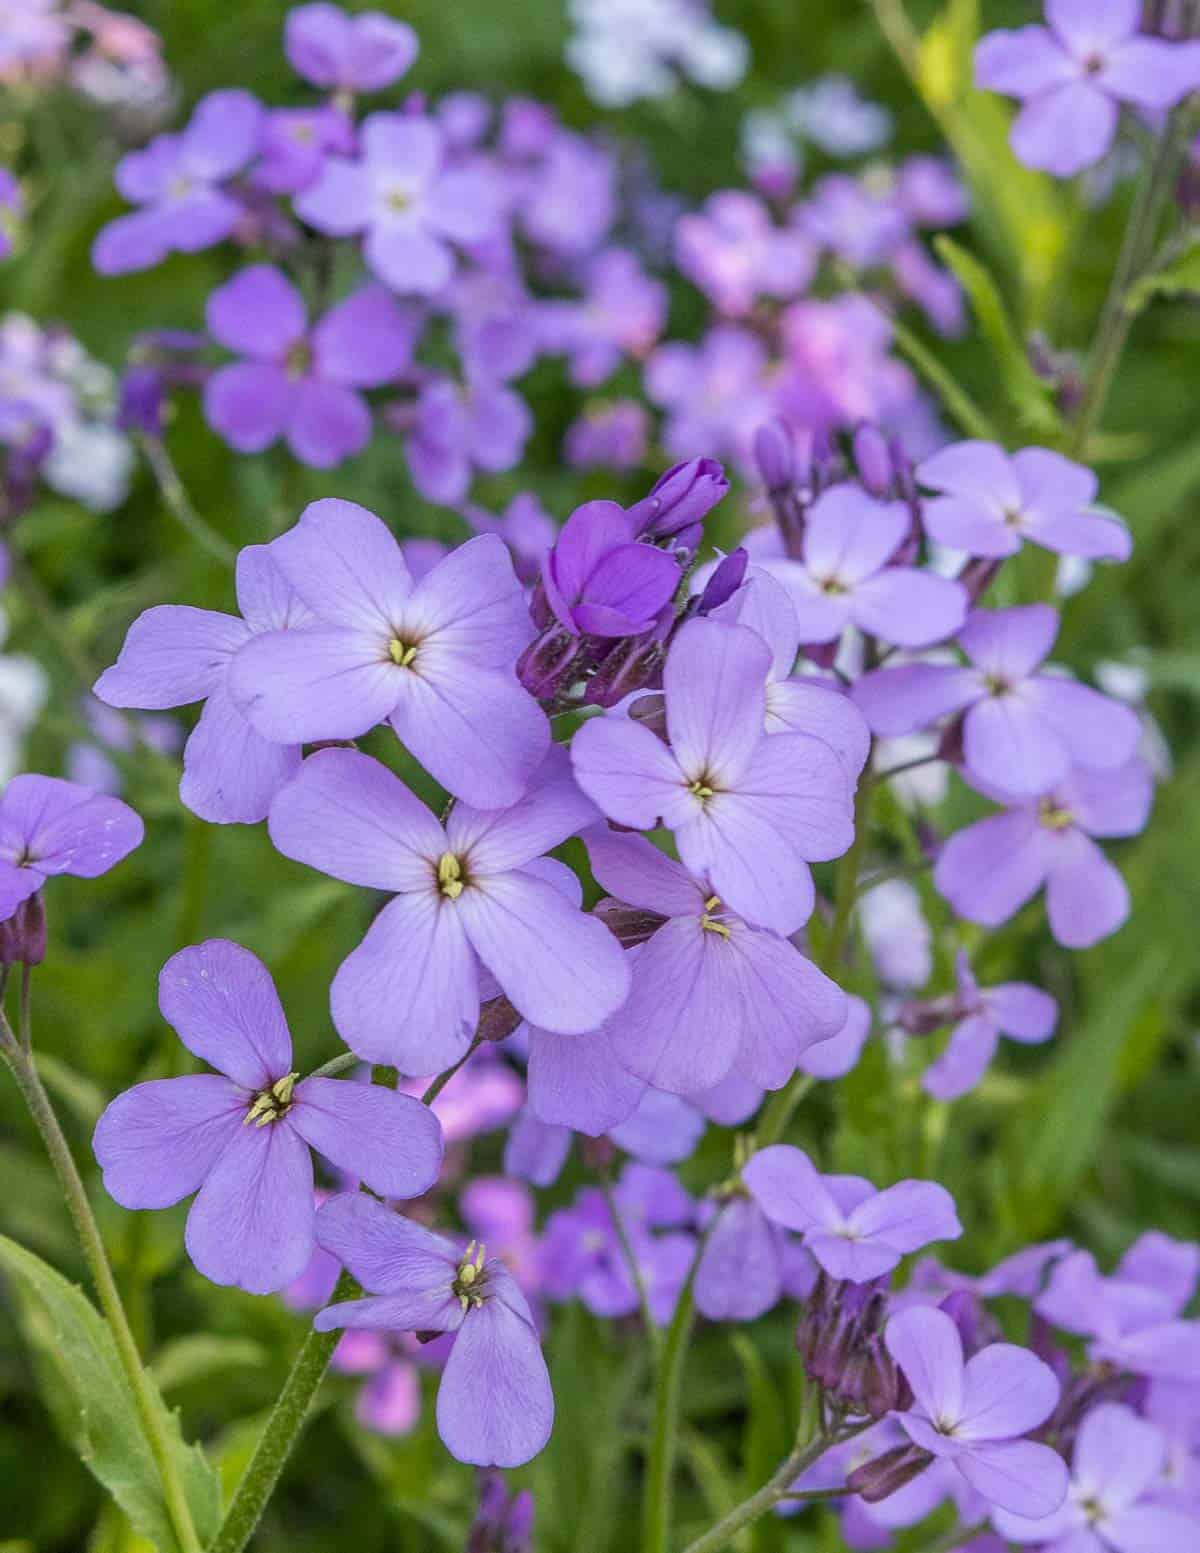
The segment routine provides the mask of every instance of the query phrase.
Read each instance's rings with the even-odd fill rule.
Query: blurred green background
[[[1200,594],[1200,449],[1196,405],[1200,310],[1186,302],[1155,306],[1140,320],[1111,405],[1103,496],[1134,528],[1135,558],[1067,603],[1062,655],[1079,671],[1138,650],[1176,763],[1146,836],[1114,849],[1134,891],[1134,917],[1117,937],[1082,955],[1057,949],[1035,907],[987,946],[984,979],[1020,974],[1044,983],[1062,1002],[1061,1036],[1046,1053],[1018,1053],[951,1113],[922,1097],[911,1074],[889,1069],[878,1042],[853,1076],[807,1101],[799,1128],[830,1166],[887,1178],[934,1173],[955,1192],[968,1234],[951,1252],[956,1265],[976,1271],[1030,1239],[1072,1234],[1108,1261],[1144,1226],[1194,1238],[1200,1229],[1200,739]],[[335,966],[361,934],[371,902],[276,856],[262,829],[206,827],[180,808],[169,763],[127,761],[127,796],[147,819],[148,841],[121,869],[93,884],[65,880],[50,896],[53,954],[36,978],[37,1044],[81,1160],[98,1110],[119,1087],[165,1071],[171,1044],[155,1007],[156,971],[173,950],[207,935],[234,937],[267,959],[278,981],[305,1065],[335,1051],[326,993]],[[690,92],[620,113],[599,113],[561,62],[566,26],[562,0],[376,0],[418,28],[423,52],[406,86],[540,96],[577,127],[599,124],[643,144],[665,187],[693,200],[740,182],[736,149],[741,113],[831,68],[845,73],[895,114],[897,154],[940,147],[941,134],[882,40],[868,5],[839,0],[760,0],[717,7],[750,37],[755,65],[742,89],[725,97]],[[47,498],[22,522],[17,540],[55,604],[52,623],[11,587],[9,647],[35,655],[50,673],[54,694],[29,746],[29,769],[61,771],[87,663],[110,663],[134,614],[157,601],[228,607],[230,579],[169,520],[143,471],[126,506],[108,518]],[[206,294],[227,273],[228,253],[178,257],[146,275],[104,280],[91,273],[87,250],[98,226],[121,208],[110,181],[119,148],[85,104],[56,94],[28,113],[9,100],[0,109],[0,136],[29,133],[34,199],[29,252],[0,270],[0,305],[66,323],[99,358],[117,366],[136,330],[200,326]],[[189,1434],[210,1442],[228,1484],[235,1479],[304,1329],[280,1303],[208,1286],[182,1257],[183,1210],[138,1217],[115,1208],[93,1192],[137,1323]],[[440,1449],[429,1408],[413,1437],[385,1443],[353,1423],[354,1380],[333,1379],[254,1546],[266,1553],[414,1553],[461,1546],[473,1499],[472,1475]],[[646,1406],[637,1334],[570,1307],[557,1311],[548,1345],[560,1420],[548,1452],[514,1477],[536,1489],[542,1553],[622,1553],[637,1546],[636,1498]],[[1064,190],[1024,187],[1002,144],[1002,110],[953,89],[955,108],[983,128],[992,170],[969,241],[992,268],[1015,317],[1052,328],[1056,344],[1082,350],[1100,309],[1128,206],[1128,188],[1075,225]],[[62,1439],[52,1333],[16,1298],[0,1304],[0,1550],[131,1553],[140,1546]],[[800,1380],[784,1310],[752,1329],[702,1329],[689,1360],[680,1526],[696,1532],[782,1455]],[[378,433],[368,456],[328,475],[295,468],[281,456],[233,457],[207,429],[193,403],[183,403],[168,440],[197,508],[236,545],[264,539],[319,494],[352,497],[382,513],[399,532],[463,536],[458,521],[414,497],[398,443]],[[129,7],[159,30],[185,107],[215,86],[244,85],[272,104],[310,100],[283,60],[279,0],[150,0]],[[69,1222],[7,1076],[0,1078],[0,1228],[83,1282]],[[578,403],[556,366],[539,366],[528,386],[538,425],[523,467],[478,489],[493,509],[520,487],[534,488],[560,518],[589,494],[640,495],[654,468],[619,484],[562,468],[560,438]],[[836,1550],[835,1522],[762,1523],[745,1549]],[[989,408],[996,397],[994,364],[975,333],[938,354]],[[703,1187],[726,1172],[731,1138],[715,1127],[684,1176]],[[973,5],[912,5],[921,25],[970,25]],[[675,284],[671,328],[685,337],[703,315],[694,292]],[[982,4],[984,27],[1034,19],[1034,5]],[[1026,228],[987,219],[997,192],[1020,205]],[[584,1176],[575,1164],[544,1203],[567,1200]],[[1038,283],[1048,230],[1060,283]],[[498,1167],[498,1139],[476,1147],[478,1172]]]

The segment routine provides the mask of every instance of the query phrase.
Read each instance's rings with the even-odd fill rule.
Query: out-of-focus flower
[[[760,296],[789,300],[803,292],[815,274],[818,256],[812,242],[799,225],[776,227],[765,204],[748,192],[733,190],[712,194],[698,212],[682,216],[675,229],[675,254],[679,269],[698,286],[720,311],[734,318],[749,313]]]
[[[632,399],[589,400],[568,429],[564,441],[564,453],[569,463],[578,468],[598,467],[618,471],[638,468],[645,462],[649,442],[650,418],[644,406]]]
[[[91,879],[106,873],[141,844],[145,832],[141,818],[122,801],[61,779],[35,774],[22,774],[11,779],[0,796],[0,922],[10,917],[52,877],[66,874]]]
[[[892,120],[886,109],[861,97],[855,83],[845,76],[831,74],[819,78],[810,85],[792,92],[786,103],[787,116],[794,131],[833,157],[855,157],[879,149],[892,135]]]
[[[389,86],[408,71],[418,55],[419,39],[411,26],[375,10],[352,15],[337,5],[317,2],[294,7],[287,15],[284,39],[286,56],[297,73],[318,87],[337,93],[375,92]]]
[[[757,427],[770,417],[771,409],[766,382],[767,351],[762,341],[747,330],[730,325],[720,325],[710,330],[698,347],[674,341],[659,346],[647,361],[644,380],[647,397],[667,411],[662,437],[664,446],[678,458],[733,455],[744,467],[752,467],[752,440]]]
[[[749,51],[745,38],[732,28],[718,25],[702,0],[570,0],[569,12],[576,29],[567,45],[567,60],[583,80],[589,95],[603,107],[624,107],[640,99],[666,96],[678,85],[679,75],[715,90],[729,90],[740,82],[748,65]]]
[[[921,907],[920,896],[910,882],[892,878],[864,890],[857,904],[858,923],[876,972],[885,985],[895,990],[914,990],[924,986],[932,973],[932,933]]]
[[[256,162],[249,174],[253,185],[271,194],[297,194],[310,187],[320,175],[327,154],[350,155],[355,145],[353,125],[340,109],[329,107],[273,109],[264,115]]]
[[[23,209],[23,201],[19,184],[9,169],[0,166],[0,260],[10,257],[18,240]]]
[[[1056,1000],[1041,989],[1025,983],[1010,982],[983,989],[976,982],[966,955],[960,952],[956,962],[957,993],[948,1012],[955,1025],[945,1052],[926,1070],[921,1081],[926,1092],[943,1101],[955,1100],[977,1086],[993,1059],[1002,1035],[1025,1044],[1041,1044],[1052,1037],[1058,1014]]]
[[[483,375],[461,384],[446,376],[435,375],[423,385],[408,421],[405,449],[414,485],[427,500],[451,507],[467,498],[474,469],[496,474],[517,466],[533,428],[533,417],[520,393]]]

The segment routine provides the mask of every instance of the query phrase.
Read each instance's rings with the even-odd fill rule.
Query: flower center
[[[1023,527],[1024,515],[1019,508],[1005,508],[1002,514],[1002,520],[1005,526],[1015,530]]]
[[[178,200],[185,198],[190,194],[192,187],[191,180],[182,175],[178,175],[169,181],[167,191],[169,197]]]
[[[411,667],[417,655],[418,649],[417,644],[407,643],[397,636],[393,636],[388,643],[388,654],[392,663],[400,667]]]
[[[1013,689],[1012,683],[1005,676],[994,673],[989,673],[984,675],[984,685],[987,692],[990,696],[999,697],[1010,694]]]
[[[819,590],[825,595],[834,596],[844,594],[847,590],[844,584],[837,577],[818,579]]]
[[[688,791],[703,802],[706,802],[714,797],[717,788],[712,777],[706,772],[702,772],[688,783]]]
[[[1039,824],[1052,831],[1060,831],[1070,828],[1075,821],[1071,811],[1059,805],[1049,796],[1040,800],[1038,814]]]
[[[1102,73],[1105,68],[1106,60],[1102,54],[1093,52],[1082,61],[1082,68],[1085,76],[1094,77]]]
[[[249,1125],[252,1121],[258,1128],[267,1125],[286,1115],[293,1105],[292,1093],[299,1074],[292,1072],[277,1080],[269,1087],[256,1095],[244,1118],[243,1125]]]
[[[730,938],[730,928],[712,914],[721,906],[720,897],[715,894],[705,901],[705,910],[700,923],[702,931],[708,932],[726,939]]]
[[[388,189],[384,197],[384,202],[388,210],[397,214],[402,213],[411,207],[413,203],[411,191],[399,186]]]
[[[295,380],[306,376],[312,362],[312,352],[307,341],[299,340],[289,347],[284,359],[285,372],[289,379]]]
[[[451,900],[456,900],[462,893],[465,887],[460,859],[454,853],[446,852],[438,859],[437,870],[438,886],[441,893]]]
[[[470,1241],[452,1284],[452,1292],[459,1302],[461,1309],[465,1312],[473,1307],[477,1308],[482,1305],[486,1296],[486,1277],[484,1271],[486,1251],[484,1244]]]

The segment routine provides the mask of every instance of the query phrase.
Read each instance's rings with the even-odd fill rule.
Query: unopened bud
[[[907,1035],[916,1037],[929,1036],[961,1016],[962,1010],[960,1001],[956,995],[948,995],[937,999],[914,1001],[904,1004],[899,1011],[898,1022]]]
[[[43,962],[47,947],[47,921],[42,893],[39,891],[21,903],[10,917],[0,924],[0,965],[7,967],[17,963],[35,967]]]
[[[773,494],[793,489],[797,480],[797,463],[795,437],[790,425],[779,417],[762,424],[755,433],[753,446],[755,459],[762,481],[768,492]]]
[[[869,1504],[877,1503],[889,1497],[915,1479],[933,1460],[932,1455],[911,1444],[898,1446],[856,1469],[847,1477],[847,1487]]]
[[[521,1023],[522,1017],[505,996],[501,995],[488,1001],[482,1005],[476,1031],[477,1040],[490,1042],[499,1042],[508,1038]]]
[[[553,698],[580,655],[581,643],[579,638],[555,624],[548,627],[522,653],[517,664],[517,675],[522,685],[538,700],[549,700]]]
[[[629,906],[607,897],[597,903],[593,913],[609,930],[625,948],[646,942],[668,919],[657,913],[641,908]]]
[[[629,710],[630,719],[646,727],[665,743],[669,741],[666,719],[666,709],[665,696],[660,693],[654,693],[636,698]]]
[[[480,1472],[476,1514],[469,1531],[464,1553],[530,1553],[535,1504],[530,1491],[524,1490],[510,1498],[503,1474],[493,1469]]]
[[[696,614],[705,615],[727,602],[742,584],[749,564],[748,552],[742,547],[738,547],[720,560],[701,593],[695,609]]]
[[[861,423],[853,435],[853,452],[856,468],[861,481],[869,493],[877,497],[885,497],[892,493],[894,473],[891,451],[887,438],[877,427],[870,423]]]
[[[608,708],[616,705],[630,694],[654,682],[665,656],[664,645],[657,631],[635,638],[628,638],[618,643],[607,655],[589,681],[583,698],[585,704]],[[667,606],[669,617],[673,620],[673,611]]]
[[[653,539],[673,538],[686,549],[695,549],[699,542],[703,520],[728,492],[729,482],[718,460],[704,457],[677,464],[662,474],[647,497],[627,510],[636,535]]]
[[[586,1167],[596,1172],[603,1173],[610,1167],[616,1155],[616,1146],[606,1136],[592,1137],[582,1135],[580,1139],[580,1155]]]

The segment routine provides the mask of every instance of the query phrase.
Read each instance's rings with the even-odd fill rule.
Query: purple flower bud
[[[700,538],[700,526],[709,511],[723,499],[729,488],[729,482],[720,463],[712,458],[696,458],[674,466],[661,476],[647,497],[629,509],[628,515],[636,535],[656,539],[673,538],[686,548],[694,549]]]
[[[124,430],[139,431],[152,438],[160,437],[163,431],[166,385],[161,369],[154,365],[143,364],[129,367],[121,377],[117,425]]]
[[[626,905],[611,898],[604,898],[595,906],[594,913],[626,949],[645,942],[669,919],[658,913]]]
[[[775,418],[759,427],[754,436],[754,454],[760,475],[768,492],[772,494],[793,489],[797,479],[797,463],[795,438],[790,424],[780,418]]]
[[[665,698],[660,692],[638,698],[633,704],[629,713],[630,718],[648,728],[665,743],[669,742],[666,720]]]
[[[582,652],[581,639],[555,623],[550,625],[524,649],[517,663],[516,671],[521,683],[539,701],[552,699]]]
[[[728,601],[742,584],[749,562],[748,552],[741,546],[722,558],[705,585],[695,609],[695,614],[706,615]]]
[[[914,1037],[921,1037],[930,1035],[961,1016],[962,1011],[957,995],[947,995],[937,999],[915,1001],[907,1003],[900,1009],[898,1022],[907,1034]]]
[[[479,1473],[479,1489],[476,1514],[468,1535],[464,1553],[530,1553],[535,1503],[530,1492],[525,1489],[510,1499],[503,1474],[495,1469]]]
[[[999,571],[1002,564],[1001,560],[985,558],[972,558],[964,566],[957,579],[965,589],[972,605],[979,601]]]
[[[861,423],[853,435],[853,451],[855,464],[862,483],[872,495],[883,498],[892,493],[894,473],[892,455],[888,440],[877,427],[869,423]]]
[[[929,1466],[933,1459],[930,1454],[911,1444],[898,1446],[858,1468],[847,1477],[847,1486],[869,1504],[880,1502],[904,1487]]]
[[[47,921],[42,891],[37,891],[18,906],[14,914],[0,925],[0,965],[8,967],[14,964],[36,966],[44,962],[47,946]]]
[[[522,1022],[522,1017],[505,996],[501,995],[483,1004],[475,1033],[479,1040],[487,1042],[500,1042],[508,1038]]]

